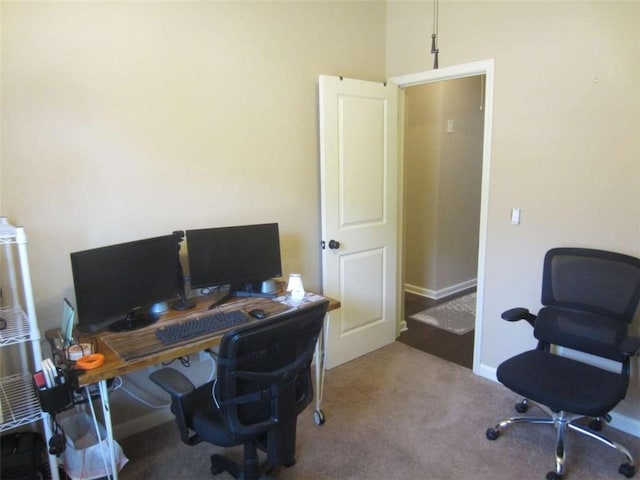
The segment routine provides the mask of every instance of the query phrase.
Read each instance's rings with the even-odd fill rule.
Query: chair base
[[[241,480],[270,480],[272,477],[268,475],[274,469],[265,461],[256,471],[243,469],[238,463],[225,456],[217,454],[213,454],[211,457],[211,472],[214,476],[224,472],[229,473],[234,479]]]
[[[513,424],[522,423],[554,425],[557,431],[555,455],[555,470],[550,472],[546,476],[547,480],[560,480],[564,476],[566,455],[566,435],[567,429],[573,430],[596,440],[603,444],[620,452],[626,457],[626,462],[619,466],[618,472],[628,478],[632,478],[635,474],[634,460],[627,448],[593,431],[575,423],[575,421],[585,417],[580,415],[571,415],[563,411],[557,413],[552,412],[542,405],[537,405],[549,415],[545,417],[532,417],[526,416],[509,418],[498,423],[495,427],[487,429],[486,436],[488,440],[496,440],[500,435],[500,431]],[[526,399],[516,405],[516,410],[520,413],[524,413],[528,407],[530,401]]]
[[[216,475],[227,471],[234,479],[243,480],[268,480],[272,478],[269,474],[276,468],[266,459],[260,465],[256,443],[251,442],[244,443],[244,456],[242,466],[238,463],[223,455],[217,454],[211,455],[211,474]],[[287,460],[289,461],[283,465],[290,467],[295,464],[295,458]]]

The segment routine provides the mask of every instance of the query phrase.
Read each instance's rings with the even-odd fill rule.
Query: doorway
[[[454,79],[480,75],[484,75],[484,118],[484,129],[482,137],[482,154],[480,208],[479,226],[476,237],[478,241],[477,256],[477,288],[475,328],[475,334],[473,340],[473,372],[479,374],[482,349],[482,335],[486,247],[490,168],[493,107],[494,75],[494,59],[487,59],[482,61],[397,77],[392,78],[389,80],[403,89],[413,86]],[[403,269],[399,290],[403,291],[405,273]],[[403,301],[398,309],[402,312],[400,318],[405,318]],[[404,245],[405,239],[401,232],[400,245]],[[400,139],[405,137],[404,127],[400,134]],[[403,321],[399,326],[401,328],[405,326]],[[405,157],[402,150],[400,157]],[[404,108],[402,100],[400,109]]]
[[[402,332],[399,341],[472,369],[474,330],[461,335],[409,317],[414,314],[460,296],[475,292],[478,263],[478,255],[484,116],[484,74],[411,86],[404,89],[404,270],[404,293],[405,319],[409,332]],[[456,314],[471,323],[475,316],[464,310],[457,310],[456,304],[450,302],[451,308],[426,311],[426,318],[433,323],[435,315],[455,322]]]

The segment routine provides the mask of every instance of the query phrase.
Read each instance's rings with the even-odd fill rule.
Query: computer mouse
[[[252,310],[248,312],[251,316],[258,319],[262,319],[266,317],[267,316],[266,312],[263,309],[257,308],[256,309],[252,309]]]

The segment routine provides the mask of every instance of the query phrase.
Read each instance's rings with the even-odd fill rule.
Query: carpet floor
[[[513,406],[519,398],[498,384],[476,376],[468,369],[396,342],[388,346],[327,372],[322,407],[327,420],[323,426],[316,426],[312,419],[312,405],[298,418],[297,463],[292,468],[279,468],[273,475],[280,480],[397,479],[456,480],[489,479],[493,480],[532,479],[541,480],[554,465],[555,430],[549,426],[519,425],[505,431],[497,441],[485,439],[485,430],[502,419],[515,414]],[[213,477],[209,469],[209,454],[224,450],[204,443],[190,448],[181,442],[173,421],[119,441],[130,460],[120,473],[121,480],[161,479],[184,480],[214,479],[229,480],[230,476],[223,474]],[[567,443],[568,458],[564,479],[583,480],[623,479],[616,471],[624,456],[590,439],[570,432]],[[626,446],[637,459],[640,452],[640,439],[606,426],[604,434]],[[241,458],[241,448],[224,451],[236,459]]]

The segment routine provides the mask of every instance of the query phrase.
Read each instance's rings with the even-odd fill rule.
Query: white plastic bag
[[[95,426],[90,416],[83,412],[78,412],[59,420],[60,425],[65,433],[66,441],[66,446],[63,456],[65,471],[71,480],[91,480],[112,475],[109,444],[104,426],[98,423],[101,441],[99,442]],[[128,461],[120,445],[114,440],[116,462],[118,471],[124,467]]]

